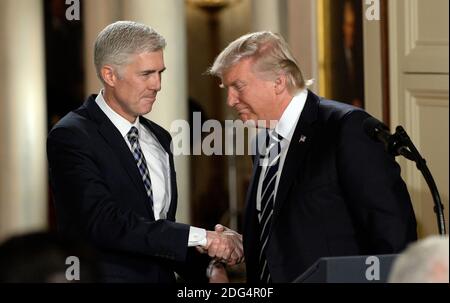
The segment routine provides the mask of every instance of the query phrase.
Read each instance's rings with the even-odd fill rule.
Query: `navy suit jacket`
[[[306,103],[294,132],[284,164],[278,188],[267,248],[268,265],[273,282],[291,282],[301,274],[319,258],[327,256],[336,256],[397,253],[404,249],[409,242],[416,240],[416,221],[407,188],[400,175],[400,168],[393,158],[384,151],[383,145],[372,140],[364,133],[362,123],[370,115],[364,111],[348,105],[320,98],[309,91]],[[243,235],[248,282],[258,281],[257,273],[259,252],[258,237],[258,223],[256,205],[256,190],[260,172],[255,161],[252,180],[247,195]],[[303,135],[306,139],[300,140]]]
[[[47,146],[51,185],[54,197],[58,230],[64,236],[70,238],[80,238],[88,241],[98,252],[104,281],[125,282],[175,282],[174,269],[183,272],[185,262],[190,254],[187,247],[189,231],[189,225],[174,222],[177,204],[177,193],[176,176],[172,153],[170,149],[171,139],[170,134],[158,125],[140,116],[140,122],[152,132],[169,155],[170,162],[171,202],[166,220],[155,220],[138,168],[131,152],[119,131],[97,105],[95,101],[96,95],[92,95],[80,108],[68,114],[55,125],[48,135]]]

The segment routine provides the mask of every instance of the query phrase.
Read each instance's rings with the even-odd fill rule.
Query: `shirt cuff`
[[[190,226],[189,236],[188,241],[188,247],[199,246],[206,246],[207,242],[206,235],[206,230],[201,228]]]

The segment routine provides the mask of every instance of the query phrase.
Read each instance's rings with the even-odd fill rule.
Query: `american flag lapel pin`
[[[306,136],[302,135],[301,134],[299,141],[301,143],[305,143],[307,138]]]

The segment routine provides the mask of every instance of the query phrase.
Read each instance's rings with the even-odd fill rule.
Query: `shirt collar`
[[[134,123],[131,123],[112,109],[105,101],[103,95],[103,90],[101,90],[97,96],[95,101],[100,108],[111,121],[114,125],[119,131],[124,138],[133,126],[137,128],[140,134],[140,127],[139,118],[138,116]]]
[[[275,128],[276,133],[277,133],[290,142],[302,111],[305,105],[308,93],[305,88],[295,95],[289,104],[284,111],[278,123]]]

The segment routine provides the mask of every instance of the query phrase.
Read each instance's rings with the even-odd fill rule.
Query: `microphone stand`
[[[420,170],[424,178],[427,183],[432,195],[434,202],[434,211],[436,215],[439,233],[441,235],[445,235],[446,233],[443,208],[444,209],[437,187],[430,171],[427,166],[424,158],[420,154],[412,142],[410,138],[402,126],[396,126],[396,132],[392,136],[390,141],[387,147],[389,153],[396,155],[402,155],[406,158],[416,163],[416,167]]]

